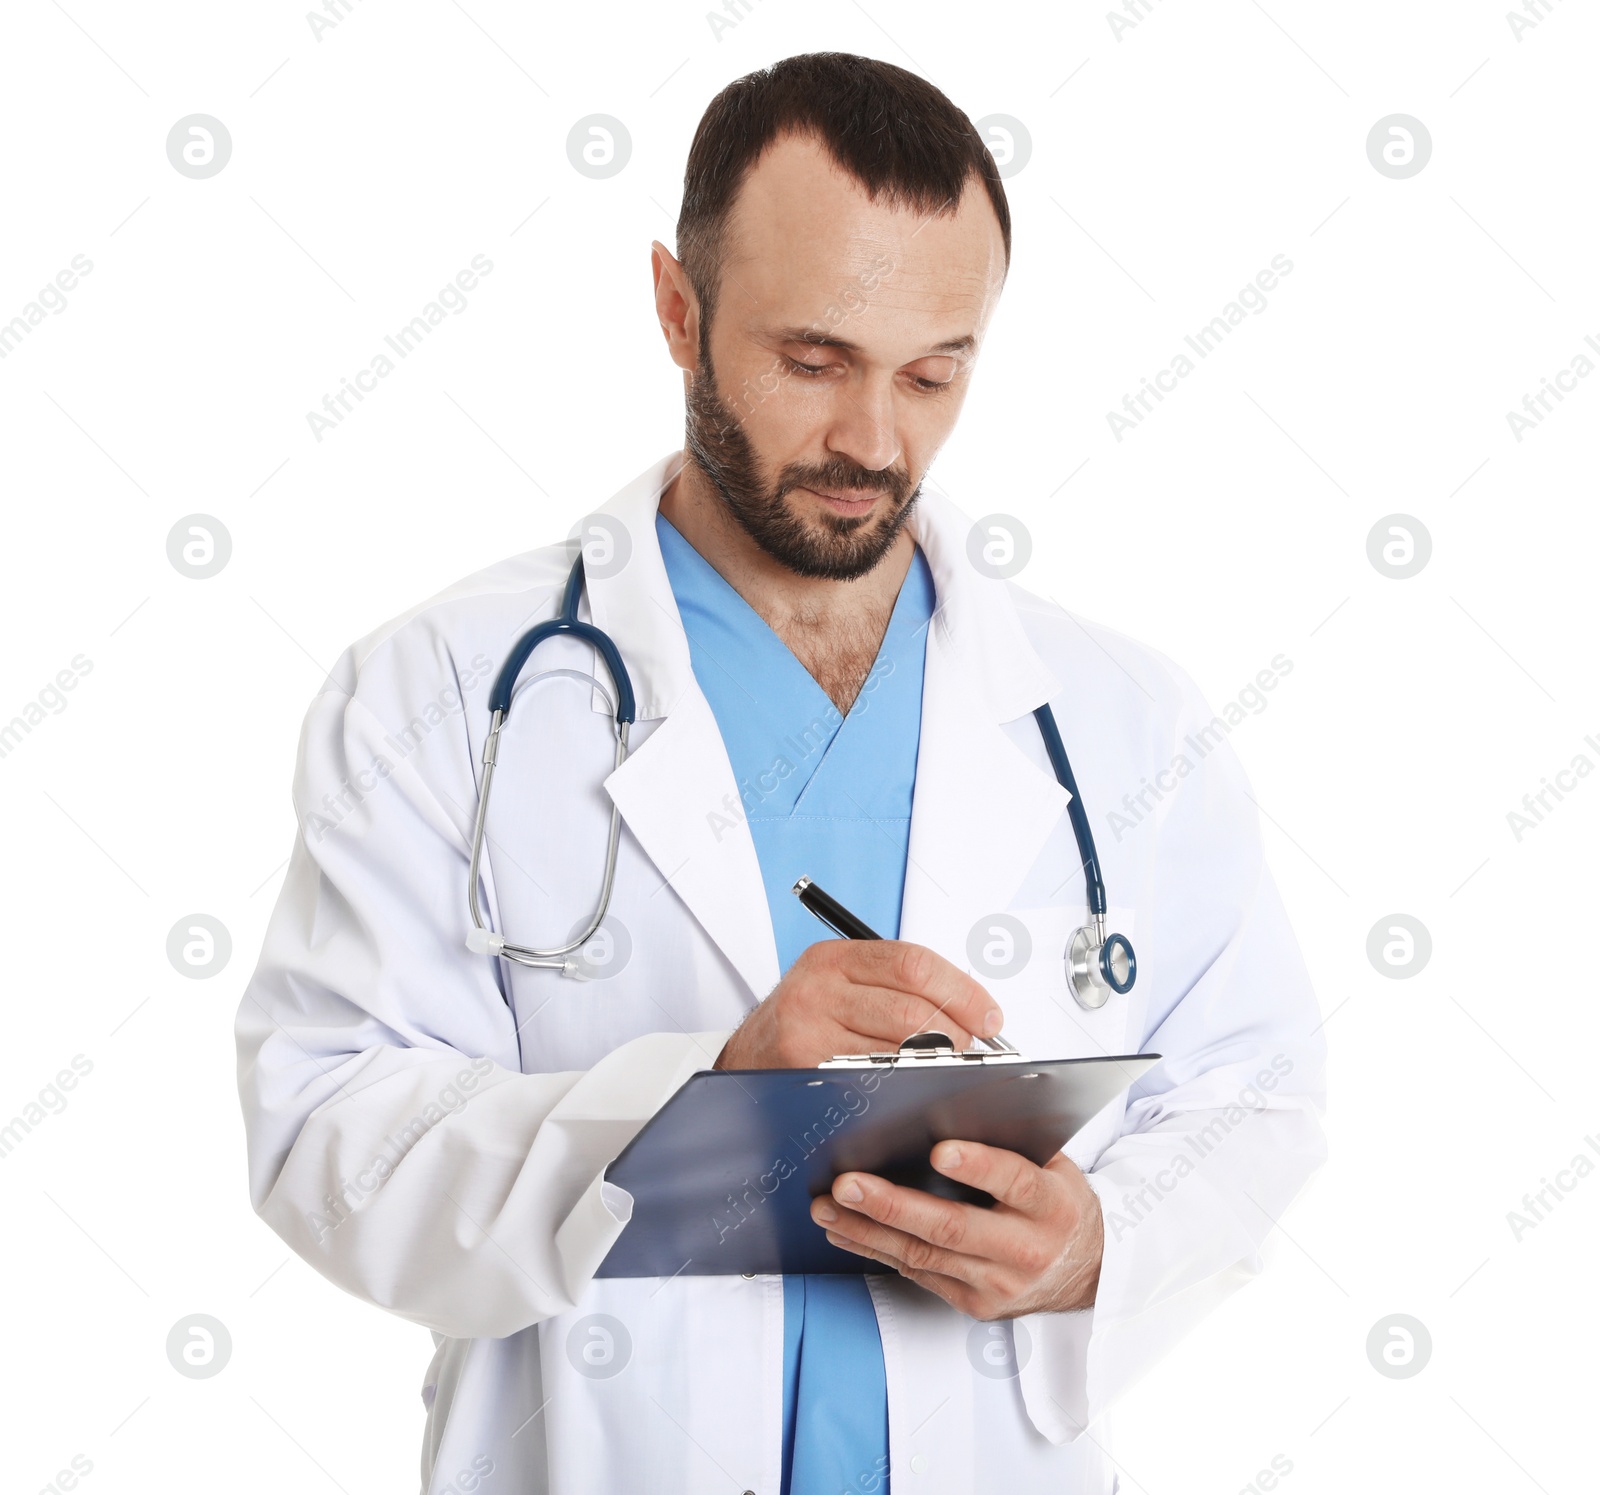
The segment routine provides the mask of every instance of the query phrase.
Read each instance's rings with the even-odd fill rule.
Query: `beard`
[[[884,558],[914,511],[921,484],[890,468],[876,472],[836,464],[819,467],[793,463],[781,470],[770,487],[762,478],[759,461],[741,422],[734,417],[718,391],[706,338],[702,337],[699,364],[692,375],[686,405],[686,449],[719,498],[724,512],[765,554],[800,575],[831,580],[851,581],[868,573]],[[788,496],[800,486],[831,491],[876,490],[890,494],[893,500],[886,513],[850,517],[826,512],[806,516]]]

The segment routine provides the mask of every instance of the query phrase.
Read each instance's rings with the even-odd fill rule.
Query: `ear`
[[[681,263],[658,241],[652,241],[652,269],[657,316],[673,362],[686,372],[693,372],[697,366],[699,341],[699,308],[696,296]]]

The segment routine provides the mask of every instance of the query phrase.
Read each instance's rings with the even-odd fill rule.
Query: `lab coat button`
[[[750,1272],[746,1272],[741,1274],[742,1277],[747,1280],[753,1280],[756,1274]],[[753,1492],[745,1492],[745,1495],[753,1495]]]
[[[925,1455],[917,1454],[912,1457],[910,1461],[911,1472],[919,1474],[927,1470],[929,1462]]]

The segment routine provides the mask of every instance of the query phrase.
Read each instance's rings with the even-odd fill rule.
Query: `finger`
[[[898,1232],[846,1210],[825,1234],[832,1244],[882,1262],[977,1317],[990,1317],[993,1305],[1014,1301],[1027,1285],[1019,1273],[976,1258],[942,1252],[909,1235]]]
[[[896,1047],[912,1034],[934,1030],[945,1033],[958,1052],[971,1046],[972,1031],[954,1020],[950,1014],[924,999],[895,989],[850,985],[840,994],[840,1004],[834,1015],[847,1032],[860,1035],[870,1048]]]
[[[1010,1282],[1011,1270],[1001,1263],[933,1243],[925,1238],[883,1223],[860,1211],[860,1207],[843,1208],[830,1196],[821,1196],[812,1203],[813,1219],[827,1230],[865,1248],[884,1253],[917,1270],[938,1273],[967,1283],[974,1288],[994,1288],[1000,1275]]]
[[[924,1191],[897,1185],[871,1174],[845,1173],[835,1179],[831,1194],[813,1205],[814,1216],[831,1201],[837,1209],[867,1219],[919,1245],[897,1253],[918,1266],[964,1276],[948,1260],[956,1256],[1012,1267],[1027,1250],[1027,1242],[1019,1239],[1025,1230],[1031,1233],[1032,1222],[967,1203],[940,1198]]]
[[[961,1280],[938,1273],[918,1269],[886,1252],[862,1245],[829,1231],[825,1236],[831,1244],[857,1255],[885,1264],[904,1277],[940,1297],[962,1312],[976,1317],[978,1308],[983,1300],[981,1294]]]
[[[838,955],[842,972],[858,986],[919,998],[937,1015],[954,1022],[968,1033],[986,1037],[999,1030],[1003,1020],[998,1004],[982,985],[929,948],[907,941],[850,941]],[[919,1007],[914,1018],[921,1021],[927,1014]]]
[[[918,1270],[931,1271],[976,1285],[976,1274],[985,1263],[935,1246],[918,1238],[883,1225],[867,1216],[834,1206],[832,1218],[828,1217],[828,1199],[824,1196],[813,1203],[813,1217],[829,1234],[862,1249],[861,1253],[884,1259],[890,1258]]]
[[[1061,1180],[1021,1155],[1004,1149],[967,1141],[947,1140],[936,1145],[929,1157],[933,1165],[942,1175],[987,1192],[1002,1205],[1032,1219],[1041,1219],[1058,1211],[1063,1203]]]

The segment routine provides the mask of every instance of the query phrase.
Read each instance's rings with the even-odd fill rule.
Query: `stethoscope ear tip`
[[[476,954],[499,955],[505,946],[505,939],[493,931],[474,926],[468,933],[465,942],[468,950]]]

